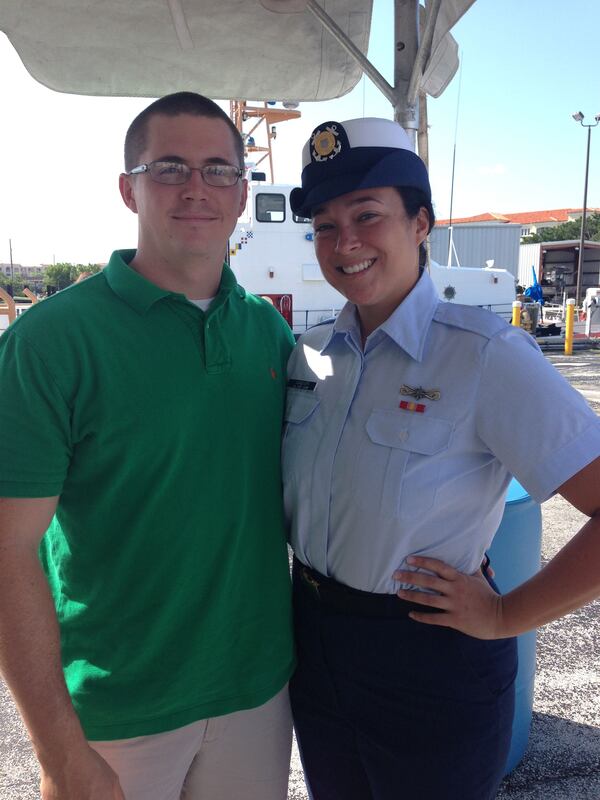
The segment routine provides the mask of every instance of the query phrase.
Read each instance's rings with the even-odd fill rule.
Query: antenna
[[[459,79],[457,101],[455,124],[452,166],[450,202],[449,225],[448,231],[449,235],[448,246],[448,261],[447,266],[451,268],[452,262],[452,254],[453,250],[458,265],[458,259],[454,245],[453,238],[453,228],[452,223],[453,203],[455,172],[456,150],[459,112],[461,90],[462,78],[462,54],[459,50],[459,61],[460,65],[459,72]]]

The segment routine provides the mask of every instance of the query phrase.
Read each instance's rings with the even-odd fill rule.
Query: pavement
[[[505,779],[496,800],[600,800],[600,600],[541,629],[538,633],[536,680],[532,722],[528,747],[521,764]],[[25,732],[6,687],[0,679],[0,800],[38,800],[38,770]],[[553,352],[545,355],[586,398],[596,413],[600,414],[600,350],[583,350],[568,356]],[[546,563],[567,541],[586,519],[558,496],[542,505],[542,560]],[[294,745],[288,800],[308,800],[297,750]],[[547,424],[551,436],[552,420]]]

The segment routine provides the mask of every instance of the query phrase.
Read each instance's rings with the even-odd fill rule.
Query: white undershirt
[[[214,299],[213,297],[207,299],[191,300],[190,301],[202,310],[206,312],[208,309],[211,303]]]

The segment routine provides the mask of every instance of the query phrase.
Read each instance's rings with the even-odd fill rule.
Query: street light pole
[[[14,273],[13,262],[12,245],[12,241],[9,237],[9,245],[10,267],[10,282],[11,280],[9,293],[12,297],[14,294]]]
[[[583,121],[584,117],[583,113],[580,111],[572,115],[573,119],[581,124],[583,128],[587,128],[587,142],[583,205],[580,236],[580,241],[575,301],[576,307],[580,307],[581,293],[581,287],[584,263],[585,241],[585,227],[587,207],[587,197],[590,149],[591,133],[591,128],[596,127],[600,121],[600,114],[596,115],[594,123],[585,124]]]

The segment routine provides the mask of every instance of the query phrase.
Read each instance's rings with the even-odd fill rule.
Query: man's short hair
[[[151,118],[158,115],[175,116],[182,114],[188,114],[203,117],[220,119],[228,126],[231,131],[240,167],[244,169],[244,144],[240,133],[228,115],[212,100],[194,92],[179,92],[170,95],[166,95],[153,102],[138,115],[130,125],[125,138],[124,154],[125,170],[129,171],[139,164],[139,159],[147,144],[148,123]]]

